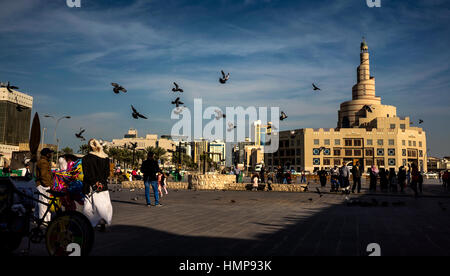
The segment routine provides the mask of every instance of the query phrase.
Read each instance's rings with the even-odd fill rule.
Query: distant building
[[[450,168],[450,163],[447,161],[450,159],[449,157],[445,158],[428,157],[427,159],[427,163],[428,171],[435,171],[433,172],[439,171],[446,170]]]
[[[0,88],[0,148],[1,162],[0,166],[3,166],[4,161],[10,162],[13,151],[19,151],[19,143],[26,143],[29,141],[29,137],[31,117],[31,112],[33,104],[33,97],[21,92],[15,90],[11,93],[5,88]]]
[[[210,155],[213,161],[222,166],[226,166],[226,160],[225,162],[226,156],[226,144],[224,141],[218,140],[214,140],[209,143],[209,152],[211,153],[215,153]]]
[[[192,141],[191,144],[191,155],[193,162],[199,165],[200,168],[201,156],[204,155],[209,149],[209,141],[205,139],[197,139],[199,140]]]
[[[168,151],[172,151],[176,150],[177,143],[174,141],[169,139],[163,138],[158,139],[158,135],[154,134],[148,134],[144,137],[139,137],[137,129],[130,129],[124,136],[124,138],[118,139],[113,139],[112,142],[104,142],[107,147],[125,148],[129,148],[133,144],[137,143],[136,150],[145,150],[149,147],[155,147],[153,148],[159,147],[165,149],[167,152],[165,156],[169,161],[170,164],[172,156],[172,154]]]
[[[409,117],[403,118],[397,117],[396,107],[381,104],[381,98],[375,96],[375,78],[370,75],[370,64],[368,47],[365,41],[361,43],[360,64],[357,69],[357,83],[352,90],[352,100],[342,103],[338,115],[338,124],[336,129],[301,129],[279,132],[280,147],[277,152],[265,155],[266,165],[270,170],[281,166],[289,169],[315,171],[323,167],[328,168],[345,164],[354,164],[357,160],[366,170],[374,164],[380,167],[397,169],[402,166],[415,162],[421,170],[427,171],[426,133],[420,127],[413,127]]]

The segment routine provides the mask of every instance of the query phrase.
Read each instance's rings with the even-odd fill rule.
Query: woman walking
[[[396,193],[397,191],[397,178],[395,170],[395,168],[390,168],[389,175],[389,183],[390,191]]]
[[[82,168],[84,176],[83,181],[83,192],[86,196],[84,203],[84,208],[83,212],[90,221],[93,227],[100,226],[100,231],[105,231],[107,225],[111,225],[113,210],[108,189],[107,181],[110,173],[109,159],[100,143],[96,139],[91,139],[88,144],[91,150],[82,160]]]
[[[374,165],[372,165],[370,172],[370,191],[375,193],[376,189],[377,180],[379,172],[376,166]]]
[[[406,171],[403,165],[399,168],[398,179],[398,183],[400,187],[401,192],[402,192],[403,194],[406,183]]]
[[[252,191],[257,191],[259,186],[259,179],[258,174],[254,173],[252,179],[253,184],[252,187]]]

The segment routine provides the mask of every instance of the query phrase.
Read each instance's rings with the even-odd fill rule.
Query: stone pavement
[[[404,195],[365,194],[348,196],[368,201],[374,199],[380,203],[387,202],[389,207],[371,207],[349,206],[345,205],[345,196],[338,194],[326,194],[321,197],[316,193],[253,192],[247,191],[209,191],[173,190],[162,198],[163,207],[145,207],[144,190],[131,191],[127,190],[111,192],[114,211],[113,225],[110,232],[104,233],[96,232],[95,244],[91,255],[223,256],[356,255],[367,256],[366,248],[369,243],[378,243],[381,247],[381,255],[450,255],[450,195],[443,192],[440,185],[425,185],[426,196],[415,199],[408,193]],[[47,255],[43,244],[33,246],[30,255]],[[405,206],[393,206],[392,203],[403,202]],[[137,196],[138,201],[132,200]]]

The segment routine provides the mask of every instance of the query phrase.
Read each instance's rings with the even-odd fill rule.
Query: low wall
[[[145,188],[144,183],[143,181],[125,181],[121,183],[121,187],[124,189],[143,189]],[[175,189],[181,190],[185,190],[189,188],[187,182],[168,182],[167,184],[167,188],[170,189],[177,190]]]
[[[236,177],[233,175],[188,175],[188,182],[167,182],[168,189],[173,189],[184,190],[188,189],[199,190],[218,190],[241,191],[252,190],[252,184],[246,183],[235,183]],[[271,184],[272,191],[289,192],[304,192],[307,185],[295,184]],[[126,181],[122,183],[122,189],[140,189],[144,188],[144,181]],[[268,186],[260,183],[258,190],[267,190]]]

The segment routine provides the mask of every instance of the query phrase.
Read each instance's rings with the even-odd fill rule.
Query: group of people
[[[103,148],[97,140],[93,139],[89,140],[90,153],[79,160],[70,155],[66,155],[58,160],[59,166],[58,170],[52,171],[51,166],[53,151],[48,148],[44,148],[40,153],[40,158],[36,165],[36,181],[37,189],[40,193],[39,200],[44,203],[48,204],[48,199],[53,196],[48,192],[51,190],[65,193],[66,195],[60,199],[61,204],[67,210],[76,210],[76,202],[83,206],[83,212],[90,221],[93,227],[99,226],[101,231],[105,231],[107,226],[111,224],[113,212],[110,198],[108,190],[108,179],[110,175],[110,162],[108,156],[104,153]],[[52,214],[47,211],[47,206],[43,204],[38,204],[36,211],[38,217],[50,222]]]
[[[450,172],[447,170],[443,171],[445,172],[439,172],[439,176],[438,177],[440,182],[443,184],[444,188],[450,189]]]
[[[419,196],[419,193],[423,193],[423,184],[424,180],[422,172],[419,171],[417,164],[413,163],[407,169],[403,166],[400,167],[398,172],[393,168],[388,169],[382,168],[378,169],[374,164],[369,170],[369,190],[374,193],[379,185],[380,190],[384,192],[404,192],[406,187],[410,187],[414,192],[415,196]],[[335,192],[339,190],[349,193],[361,192],[361,180],[363,170],[358,160],[351,170],[346,164],[339,168],[336,166],[328,172],[323,168],[317,172],[322,187],[326,187],[327,177],[329,173],[331,180],[331,192]],[[353,185],[350,185],[350,177],[352,177]]]

